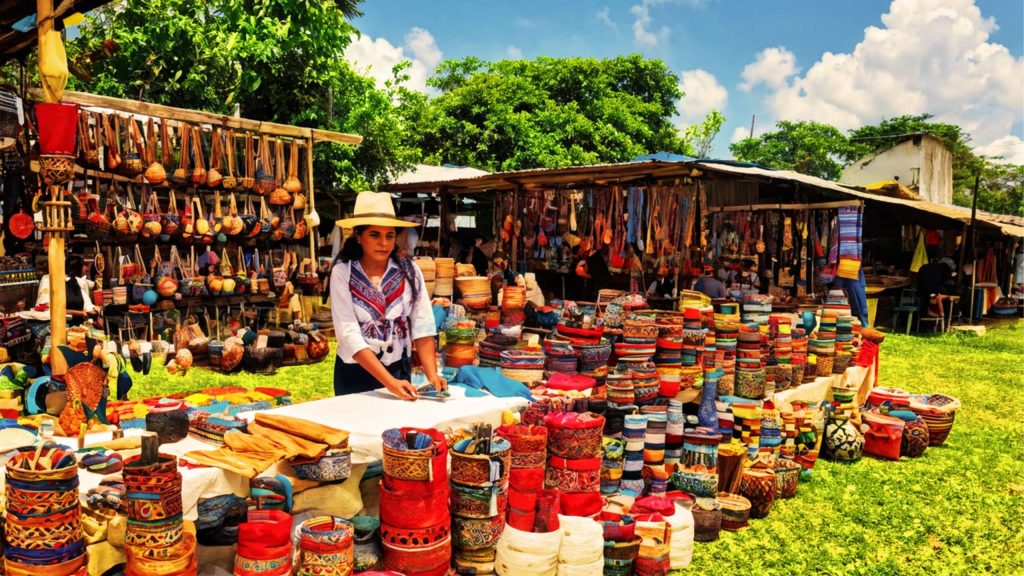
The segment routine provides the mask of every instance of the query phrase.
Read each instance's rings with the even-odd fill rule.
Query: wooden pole
[[[67,364],[58,347],[66,343],[66,321],[65,234],[59,230],[50,230],[48,248],[48,268],[50,288],[51,348],[49,360],[53,376],[61,377],[67,372]],[[54,29],[52,0],[36,0],[37,14],[36,18],[38,30],[40,80],[43,86],[43,101],[48,102],[59,102],[62,98],[67,77],[67,63],[60,37]],[[60,49],[53,50],[55,42]]]
[[[970,243],[970,247],[972,259],[972,277],[969,310],[970,323],[973,324],[974,318],[974,310],[975,288],[977,273],[976,230],[977,227],[976,222],[977,202],[980,182],[980,170],[976,175],[973,192],[971,217],[970,226],[971,232]],[[957,273],[963,274],[962,270]]]

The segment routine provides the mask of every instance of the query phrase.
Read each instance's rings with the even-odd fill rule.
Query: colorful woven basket
[[[749,500],[751,504],[750,517],[756,519],[768,517],[775,497],[776,485],[775,473],[771,470],[755,469],[747,469],[742,473],[740,484],[740,494]]]
[[[718,494],[718,500],[721,505],[722,518],[721,521],[721,528],[728,531],[737,531],[745,529],[749,527],[748,521],[750,516],[751,504],[749,500],[743,496],[722,492]]]

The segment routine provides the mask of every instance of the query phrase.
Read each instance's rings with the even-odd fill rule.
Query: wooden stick
[[[143,465],[155,464],[158,460],[159,440],[156,433],[147,431],[142,434],[141,441],[141,446],[142,450],[140,460]]]

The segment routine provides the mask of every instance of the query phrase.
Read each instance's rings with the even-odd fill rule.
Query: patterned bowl
[[[297,477],[304,479],[327,483],[332,482],[342,482],[348,479],[351,472],[351,449],[335,449],[329,451],[319,459],[293,459],[289,461],[295,471]]]

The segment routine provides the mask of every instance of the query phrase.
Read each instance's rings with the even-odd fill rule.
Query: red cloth
[[[592,389],[596,382],[594,378],[578,374],[574,375],[569,375],[561,373],[553,373],[546,383],[546,387],[550,389],[564,391],[582,391]]]
[[[524,469],[511,469],[509,475],[509,487],[520,491],[535,492],[543,488],[545,471],[543,467],[538,468]]]
[[[560,506],[562,514],[570,516],[579,516],[586,517],[593,516],[601,511],[604,503],[602,498],[599,492],[591,493],[562,493],[560,498],[561,504]]]
[[[673,501],[663,496],[649,496],[635,500],[631,508],[631,512],[634,516],[640,514],[660,514],[664,516],[672,516],[675,511],[675,506]]]
[[[39,145],[40,153],[46,155],[55,155],[74,156],[76,151],[76,143],[79,105],[75,104],[55,103],[40,103],[35,105],[35,111],[39,136]]]

